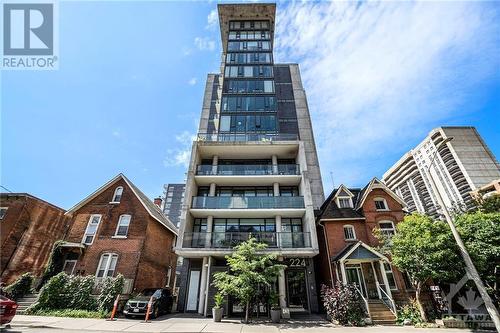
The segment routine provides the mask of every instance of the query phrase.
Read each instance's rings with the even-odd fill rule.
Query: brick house
[[[0,193],[0,242],[1,248],[0,255],[1,281],[8,285],[25,272],[30,272],[37,276],[42,275],[53,245],[56,240],[63,238],[68,229],[70,220],[65,216],[65,210],[27,193]]]
[[[109,276],[116,276],[119,272],[126,278],[125,293],[150,287],[156,287],[173,286],[175,274],[176,258],[173,248],[177,234],[177,229],[162,212],[158,205],[154,203],[145,195],[128,179],[123,174],[119,174],[69,210],[66,215],[71,217],[72,225],[65,239],[65,243],[63,270],[70,274],[88,275],[93,273],[98,279]]]
[[[414,294],[412,285],[407,277],[391,265],[390,259],[378,252],[375,248],[379,243],[373,232],[374,228],[380,228],[381,232],[388,234],[394,234],[396,225],[403,220],[405,213],[403,209],[405,205],[402,199],[375,177],[363,189],[351,188],[341,185],[331,193],[317,214],[317,228],[320,253],[316,258],[317,275],[319,280],[319,285],[323,284],[331,286],[337,282],[356,284],[360,292],[367,301],[371,300],[374,305],[378,299],[391,306],[391,302],[407,302],[409,295]]]

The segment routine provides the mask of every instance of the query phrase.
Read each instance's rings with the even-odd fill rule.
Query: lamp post
[[[451,141],[454,137],[448,137],[438,145],[426,171],[427,171],[432,187],[439,205],[456,241],[460,251],[460,253],[465,263],[465,269],[468,276],[471,280],[473,280],[484,302],[486,308],[493,321],[498,332],[500,332],[500,318],[499,313],[488,294],[484,285],[467,251],[459,233],[458,232],[454,224],[450,214],[438,189],[431,172],[430,171],[432,165],[436,157],[441,146]]]

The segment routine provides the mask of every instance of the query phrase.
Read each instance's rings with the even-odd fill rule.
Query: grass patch
[[[41,309],[29,314],[31,315],[42,316],[68,317],[77,318],[95,318],[102,319],[108,317],[108,313],[96,311],[79,310],[73,309],[46,310]]]

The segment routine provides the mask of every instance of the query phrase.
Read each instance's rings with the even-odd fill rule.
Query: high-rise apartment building
[[[197,140],[193,143],[187,179],[184,204],[176,253],[184,258],[179,287],[178,310],[208,315],[213,304],[213,297],[216,291],[212,285],[214,273],[228,268],[224,256],[231,253],[234,246],[252,236],[268,245],[267,251],[277,254],[286,266],[277,283],[282,307],[290,309],[290,313],[301,312],[316,312],[318,308],[313,262],[312,258],[318,253],[314,211],[320,207],[324,199],[321,177],[308,107],[297,64],[275,64],[273,60],[273,45],[275,14],[275,4],[223,4],[218,7],[222,44],[221,74],[208,74]],[[229,297],[225,314],[233,315],[244,310]],[[266,312],[266,304],[261,304],[259,311]]]
[[[182,210],[182,205],[184,197],[185,189],[185,184],[164,184],[164,198],[163,213],[168,216],[171,222],[178,228],[180,223],[180,218]]]
[[[409,151],[384,174],[383,180],[391,190],[395,191],[405,201],[410,212],[416,211],[436,216],[438,203],[434,191],[439,191],[447,207],[473,207],[474,203],[471,192],[488,184],[494,180],[500,178],[500,165],[474,127],[440,127],[431,131],[429,135],[415,148]],[[437,189],[433,188],[430,177],[436,182]],[[445,140],[452,137],[451,141],[440,144]]]

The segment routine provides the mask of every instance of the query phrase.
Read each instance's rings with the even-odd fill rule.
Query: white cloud
[[[213,30],[218,27],[218,14],[217,9],[212,9],[207,17],[207,24],[206,29]]]
[[[379,176],[414,143],[424,137],[432,128],[443,124],[452,116],[473,110],[462,110],[460,106],[482,81],[493,75],[500,76],[498,69],[500,65],[498,34],[500,21],[496,21],[492,4],[476,2],[290,2],[278,11],[275,53],[277,61],[299,63],[312,117],[325,183],[330,183],[329,171],[333,171],[335,182],[360,185],[374,176]]]
[[[197,78],[194,77],[192,78],[188,81],[188,84],[192,86],[196,84],[197,82]]]
[[[185,131],[180,134],[175,136],[175,140],[178,148],[174,149],[167,149],[167,155],[164,160],[163,163],[165,167],[177,166],[181,166],[188,167],[190,159],[192,142],[196,139],[196,136],[191,133]]]
[[[208,37],[196,37],[194,41],[195,46],[200,50],[204,50],[213,51],[215,48],[215,41],[211,39]]]
[[[119,136],[120,138],[121,134],[119,130],[113,130],[112,133],[113,136],[118,138]]]

